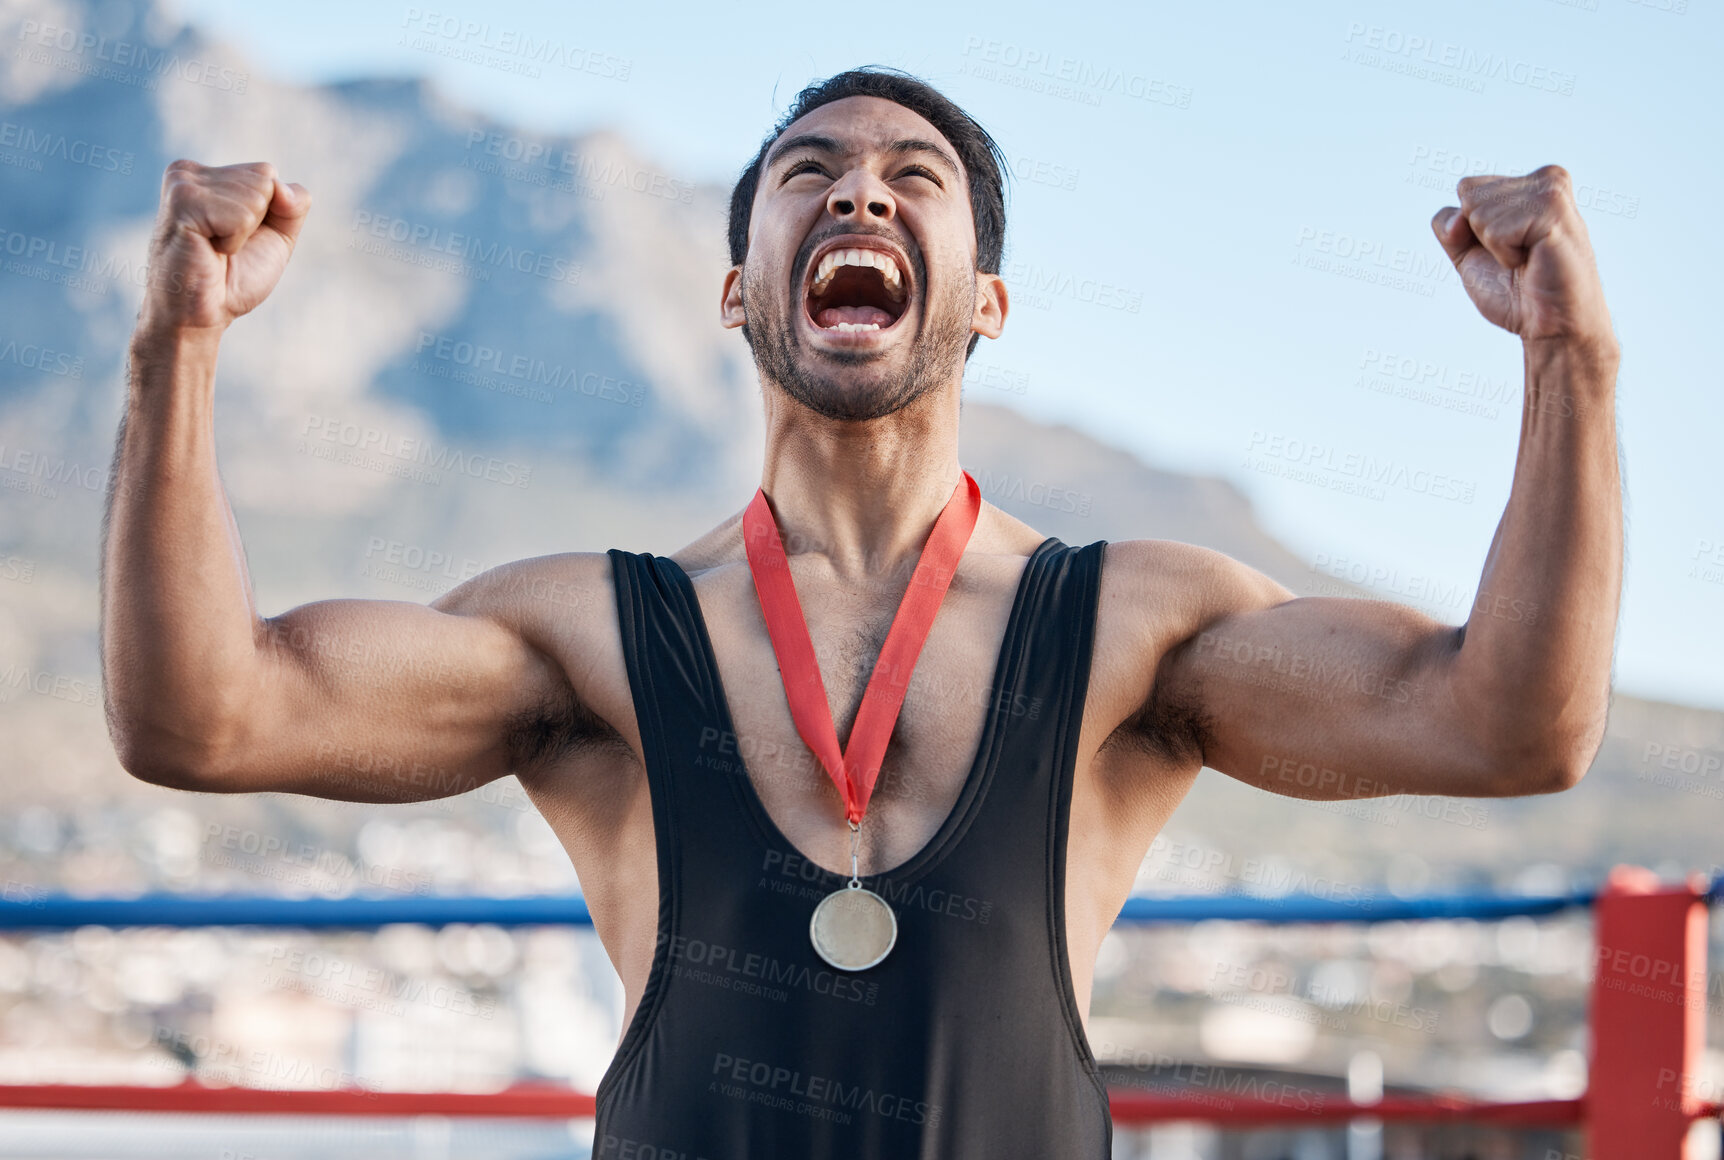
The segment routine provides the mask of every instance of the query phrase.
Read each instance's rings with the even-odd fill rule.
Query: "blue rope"
[[[1485,894],[1462,894],[1407,896],[1381,895],[1332,896],[1297,893],[1274,897],[1233,894],[1163,898],[1135,897],[1128,899],[1117,923],[1140,925],[1186,923],[1215,919],[1280,924],[1317,923],[1359,923],[1464,918],[1488,921],[1515,916],[1542,916],[1592,905],[1596,895],[1592,890],[1559,895],[1520,896]]]
[[[457,923],[484,923],[502,926],[559,925],[591,925],[591,917],[581,896],[531,896],[518,898],[402,895],[336,898],[288,898],[240,894],[204,895],[156,893],[129,898],[83,898],[58,894],[0,900],[0,929],[64,929],[85,926],[127,927],[146,926],[188,928],[212,926],[323,929],[372,929],[397,922],[441,926]]]
[[[59,893],[18,897],[15,887],[11,897],[0,899],[0,930],[67,929],[84,926],[193,928],[214,926],[360,930],[398,923],[442,926],[457,923],[482,923],[506,927],[544,925],[592,925],[584,899],[576,894],[507,898],[437,895],[399,895],[334,898],[290,898],[250,895],[146,894],[129,898],[82,898]],[[1117,923],[1124,926],[1189,923],[1215,919],[1276,924],[1351,923],[1468,918],[1488,921],[1514,916],[1541,916],[1592,905],[1596,892],[1582,891],[1562,895],[1525,896],[1462,894],[1409,896],[1363,895],[1344,897],[1304,894],[1269,897],[1234,894],[1128,899]],[[1723,875],[1713,883],[1713,897],[1724,887]]]

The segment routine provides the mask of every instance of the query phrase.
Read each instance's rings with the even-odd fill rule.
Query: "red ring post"
[[[1695,1088],[1705,1034],[1707,921],[1706,882],[1693,875],[1684,886],[1662,887],[1653,872],[1637,867],[1616,867],[1596,901],[1595,972],[1591,996],[1591,1061],[1587,1095],[1589,1160],[1689,1160],[1686,1142],[1691,1121],[1708,1113],[1707,1102]]]

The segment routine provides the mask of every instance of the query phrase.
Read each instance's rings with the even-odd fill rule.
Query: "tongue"
[[[821,309],[815,316],[816,323],[823,328],[832,328],[840,323],[863,324],[875,323],[884,329],[894,321],[892,316],[884,310],[871,306],[836,306]]]

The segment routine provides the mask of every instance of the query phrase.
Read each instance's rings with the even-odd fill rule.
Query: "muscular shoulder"
[[[1162,757],[1186,760],[1201,753],[1208,726],[1199,703],[1177,680],[1178,661],[1207,628],[1231,616],[1278,605],[1294,597],[1289,590],[1251,567],[1211,549],[1168,540],[1127,540],[1108,543],[1104,556],[1097,614],[1096,646],[1092,667],[1092,694],[1111,743],[1128,743]]]
[[[1114,630],[1148,632],[1160,639],[1182,640],[1221,617],[1276,605],[1294,597],[1289,590],[1262,573],[1222,553],[1206,548],[1171,540],[1127,540],[1108,543],[1104,559],[1101,590],[1102,615],[1118,621]]]
[[[605,552],[578,552],[530,558],[501,565],[472,578],[437,599],[431,606],[445,613],[488,621],[514,633],[527,643],[541,648],[589,628],[614,612],[615,602],[611,563]]]

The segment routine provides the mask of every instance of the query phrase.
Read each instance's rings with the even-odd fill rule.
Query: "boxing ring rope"
[[[1116,925],[1145,926],[1224,920],[1276,925],[1540,917],[1588,907],[1595,912],[1595,970],[1590,1002],[1591,1047],[1588,1091],[1577,1099],[1493,1103],[1445,1094],[1385,1097],[1373,1102],[1334,1100],[1295,1110],[1269,1099],[1231,1096],[1225,1109],[1208,1098],[1112,1091],[1109,1098],[1115,1124],[1137,1126],[1174,1121],[1201,1121],[1225,1128],[1310,1126],[1354,1120],[1481,1123],[1504,1127],[1586,1127],[1591,1160],[1679,1160],[1692,1122],[1720,1116],[1721,1106],[1695,1091],[1705,1032],[1708,907],[1724,895],[1724,876],[1663,885],[1647,869],[1618,867],[1600,890],[1533,896],[1461,894],[1336,899],[1316,895],[1131,898]],[[150,894],[118,899],[33,894],[0,899],[0,932],[63,930],[85,927],[257,927],[311,930],[364,930],[389,925],[591,926],[591,916],[580,896],[478,897],[426,896],[289,899],[269,896]],[[321,1115],[588,1118],[595,1114],[594,1096],[554,1085],[522,1083],[496,1093],[381,1092],[368,1089],[294,1090],[212,1087],[189,1080],[173,1086],[0,1085],[0,1108]]]

